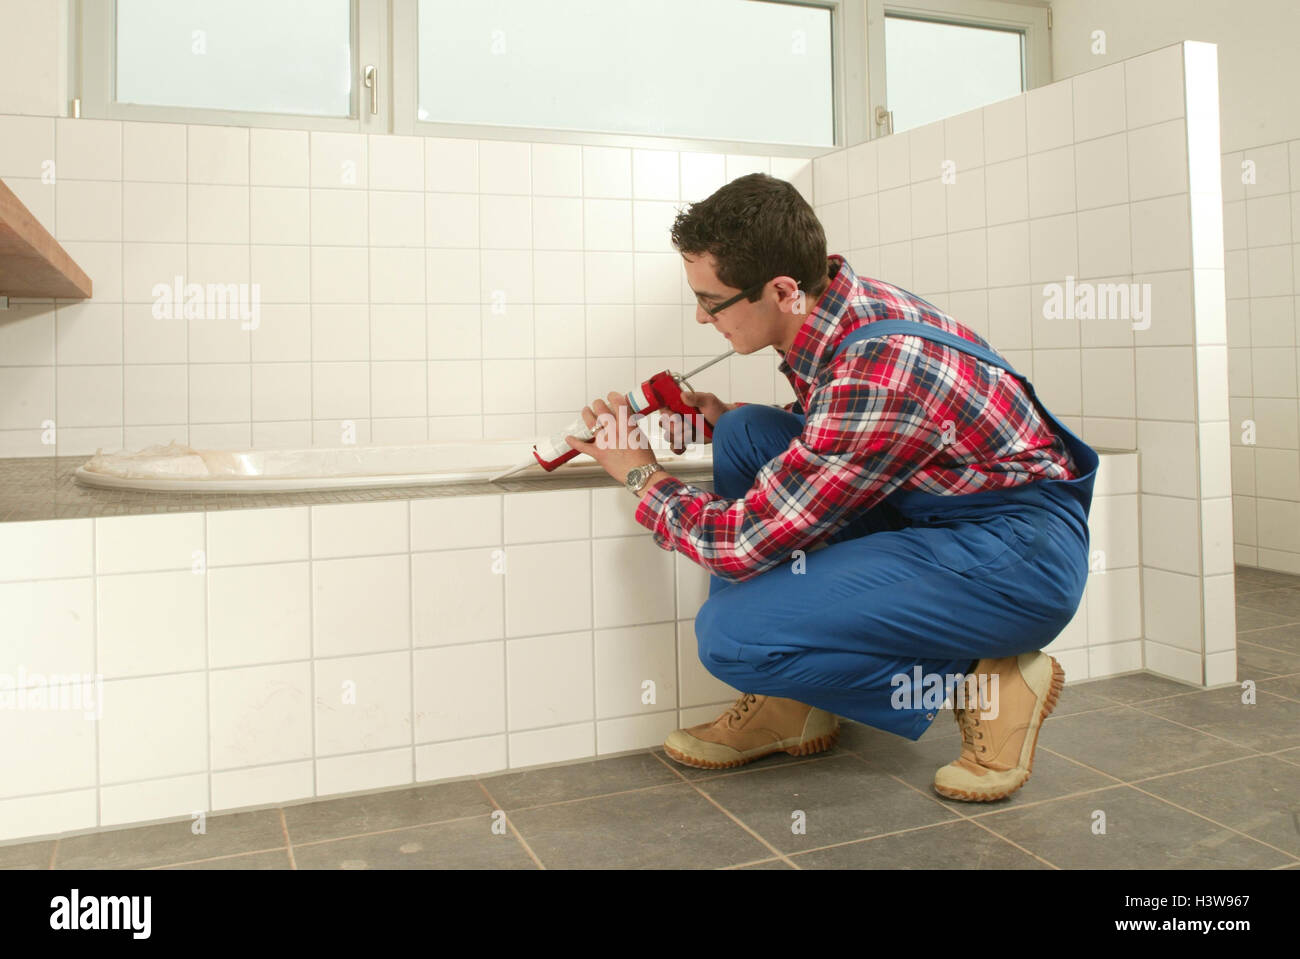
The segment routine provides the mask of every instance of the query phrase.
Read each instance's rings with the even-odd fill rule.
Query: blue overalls
[[[918,739],[936,716],[954,677],[970,672],[977,659],[1006,657],[1042,648],[1060,633],[1078,609],[1089,570],[1088,516],[1098,461],[1097,454],[1039,403],[1031,383],[990,350],[936,327],[905,320],[878,320],[854,331],[839,344],[834,356],[858,341],[901,332],[946,344],[1015,375],[1056,433],[1063,439],[1081,475],[1071,480],[1037,480],[1013,488],[952,495],[900,489],[835,532],[825,545],[739,584],[712,577],[709,596],[694,621],[700,659],[711,673],[741,691],[790,698],[913,740]],[[804,417],[771,406],[744,405],[721,416],[713,435],[715,492],[728,498],[743,498],[765,463],[782,454],[802,429]]]

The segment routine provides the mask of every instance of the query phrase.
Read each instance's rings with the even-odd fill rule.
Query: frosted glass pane
[[[1022,35],[1018,32],[886,17],[885,42],[887,106],[893,113],[895,133],[968,111],[1022,93]]]
[[[117,0],[116,99],[123,103],[346,117],[351,112],[352,69],[350,0]]]
[[[830,13],[825,9],[745,0],[553,0],[419,0],[419,119],[430,121],[828,146],[833,145]]]

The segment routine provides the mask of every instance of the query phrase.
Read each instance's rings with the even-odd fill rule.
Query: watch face
[[[641,481],[641,468],[636,468],[628,472],[626,481],[629,486],[635,486]]]

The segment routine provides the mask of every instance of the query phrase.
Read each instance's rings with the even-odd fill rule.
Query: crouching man
[[[827,256],[825,234],[812,209],[789,183],[757,173],[735,180],[677,216],[671,235],[698,303],[696,320],[714,327],[741,355],[773,347],[798,400],[784,407],[722,402],[712,394],[686,394],[713,427],[713,491],[685,484],[667,473],[633,431],[616,436],[623,396],[596,400],[581,414],[598,435],[589,443],[569,439],[637,495],[635,516],[662,548],[677,551],[711,572],[710,595],[695,619],[699,657],[710,673],[745,693],[715,721],[672,732],[664,748],[675,761],[705,769],[738,766],[778,751],[804,756],[833,746],[841,715],[915,741],[936,716],[933,676],[959,678],[947,687],[962,736],[961,756],[935,773],[934,788],[948,798],[986,802],[1009,796],[1028,780],[1040,728],[1060,694],[1065,672],[1043,649],[1066,625],[1078,607],[1088,573],[1089,511],[1098,455],[1038,402],[1033,387],[977,334],[917,295],[855,273],[840,255]]]

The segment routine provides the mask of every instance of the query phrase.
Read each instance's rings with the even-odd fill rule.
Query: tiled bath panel
[[[603,486],[237,508],[207,509],[193,502],[180,511],[0,523],[0,674],[20,678],[101,676],[102,686],[85,709],[0,710],[0,748],[7,760],[0,788],[0,838],[8,840],[249,808],[654,749],[673,729],[714,718],[738,693],[706,672],[697,655],[692,618],[708,594],[705,571],[656,544],[632,518],[632,499],[620,486]],[[1105,453],[1092,513],[1093,571],[1076,619],[1050,647],[1074,682],[1143,668],[1137,454]]]
[[[126,868],[248,869],[825,868],[985,868],[1300,869],[1300,840],[1294,828],[1293,798],[1300,789],[1300,577],[1240,567],[1236,577],[1239,674],[1258,681],[1257,705],[1243,707],[1237,689],[1199,690],[1141,673],[1069,684],[1039,737],[1033,775],[1024,788],[999,804],[948,802],[930,789],[935,768],[957,757],[961,739],[948,711],[915,743],[847,721],[835,748],[804,759],[778,754],[729,772],[678,766],[654,745],[621,754],[528,769],[468,774],[454,781],[317,800],[266,802],[261,809],[211,815],[203,835],[193,834],[189,817],[152,825],[0,845],[0,868],[47,869]],[[1099,808],[1107,813],[1107,835],[1076,828]],[[809,816],[805,835],[790,835],[790,813],[798,807]],[[53,796],[49,808],[65,811],[70,804]],[[504,813],[507,835],[491,830]]]

